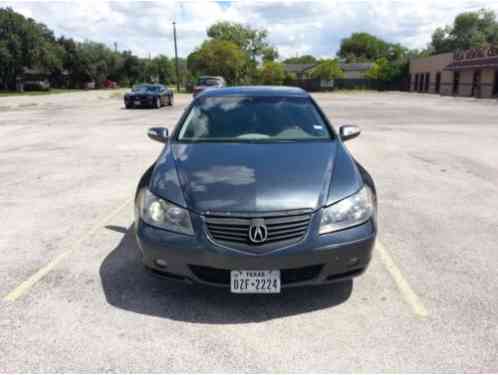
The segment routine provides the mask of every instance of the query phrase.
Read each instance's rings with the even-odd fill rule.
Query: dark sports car
[[[160,84],[142,84],[134,87],[132,91],[124,95],[124,104],[127,109],[135,107],[147,107],[159,109],[161,106],[166,105],[172,106],[174,101],[174,95],[172,90],[165,86]]]
[[[281,287],[330,283],[355,277],[365,271],[370,261],[377,231],[375,185],[368,172],[351,156],[343,142],[359,135],[359,128],[351,125],[342,126],[336,131],[311,96],[301,89],[281,87],[243,87],[205,90],[187,108],[170,137],[166,128],[149,129],[149,137],[166,144],[156,163],[141,177],[136,194],[136,233],[145,266],[156,274],[172,279],[229,287],[233,293],[279,293]]]

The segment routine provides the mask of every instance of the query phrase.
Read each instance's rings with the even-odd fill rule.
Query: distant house
[[[284,64],[284,70],[288,73],[293,74],[295,75],[297,79],[303,79],[308,78],[309,73],[313,67],[314,68],[317,64],[315,63],[311,63],[307,64]]]
[[[49,72],[43,69],[35,68],[30,68],[24,67],[21,75],[17,77],[17,82],[16,86],[18,91],[46,90],[50,90],[49,76]]]
[[[367,78],[367,73],[374,64],[374,63],[366,62],[368,63],[341,63],[339,64],[344,73],[344,77],[342,78],[331,81],[326,81],[309,79],[312,69],[318,65],[318,63],[310,64],[284,64],[285,71],[296,76],[296,81],[291,83],[301,87],[309,91],[315,91],[328,90],[334,88],[342,88],[351,89],[364,87],[367,88],[372,88],[373,82]]]
[[[344,79],[358,80],[367,79],[366,75],[368,71],[375,63],[341,63],[340,66],[344,73]]]

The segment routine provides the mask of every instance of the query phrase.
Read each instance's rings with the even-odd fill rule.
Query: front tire
[[[154,108],[159,109],[161,108],[161,102],[159,97],[157,97],[156,99],[155,97],[154,104]]]

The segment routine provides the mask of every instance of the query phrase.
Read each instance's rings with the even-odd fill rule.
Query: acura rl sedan
[[[312,97],[301,89],[282,87],[234,87],[207,90],[197,96],[186,110],[170,135],[165,127],[149,129],[149,137],[165,144],[159,158],[143,175],[138,185],[135,201],[135,230],[143,261],[147,269],[162,277],[229,288],[234,293],[279,293],[284,287],[325,284],[350,279],[363,273],[369,264],[377,230],[375,186],[368,172],[351,156],[343,142],[359,135],[360,129],[347,124],[336,131]]]

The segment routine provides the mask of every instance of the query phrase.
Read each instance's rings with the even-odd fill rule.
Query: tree
[[[262,58],[263,62],[272,62],[277,60],[279,56],[278,50],[270,46],[264,49],[262,53]]]
[[[338,53],[338,56],[344,59],[348,62],[367,62],[374,61],[381,58],[386,58],[390,61],[394,61],[404,59],[409,50],[399,44],[392,44],[365,32],[361,32],[359,33],[354,33],[348,38],[343,39]]]
[[[331,80],[344,77],[344,73],[341,68],[337,60],[335,59],[322,59],[316,67],[315,66],[311,72],[312,78],[318,78],[324,80]]]
[[[62,64],[60,51],[57,47],[53,34],[45,25],[36,22],[32,19],[15,12],[10,8],[0,8],[0,76],[3,88],[15,89],[17,78],[22,75],[24,68],[43,68],[49,71],[60,68]]]
[[[257,65],[259,61],[267,62],[276,60],[278,57],[278,51],[272,47],[267,41],[268,32],[263,29],[254,29],[248,26],[233,22],[222,21],[214,24],[207,29],[207,36],[213,40],[225,41],[233,43],[247,56],[246,61],[240,75],[240,82],[248,83],[258,79]]]
[[[159,55],[152,59],[145,62],[145,72],[146,80],[151,82],[170,83],[176,80],[176,76],[174,72],[174,67],[172,61],[167,57],[163,55]]]
[[[481,46],[487,44],[494,44],[498,43],[498,24],[495,12],[491,10],[482,9],[476,12],[465,12],[457,15],[452,26],[446,26],[443,28],[437,28],[433,33],[430,47],[435,54],[449,52],[456,50],[463,50]]]
[[[305,55],[301,56],[298,56],[285,59],[283,62],[287,64],[313,64],[317,62],[318,61],[314,56],[310,55]]]
[[[265,62],[263,66],[260,71],[260,79],[262,84],[267,85],[282,85],[284,81],[285,77],[285,71],[282,63],[274,62]]]
[[[388,54],[389,44],[370,34],[363,32],[359,33],[354,33],[348,38],[342,39],[338,55],[338,56],[344,58],[348,62],[362,62],[371,61],[382,57],[386,57]]]
[[[189,69],[198,74],[217,75],[223,76],[229,83],[236,83],[240,82],[244,68],[247,64],[247,57],[242,51],[239,46],[232,42],[223,40],[212,39],[205,42],[196,50],[188,56],[187,62]]]
[[[400,79],[408,73],[408,63],[391,62],[386,58],[379,58],[372,66],[367,73],[367,77],[371,79],[378,80],[385,82],[392,82]]]
[[[208,28],[207,33],[208,37],[217,40],[229,41],[237,45],[243,51],[249,55],[254,62],[258,56],[262,56],[265,50],[269,45],[266,40],[268,34],[266,30],[259,30],[233,22],[222,21],[214,24]]]

